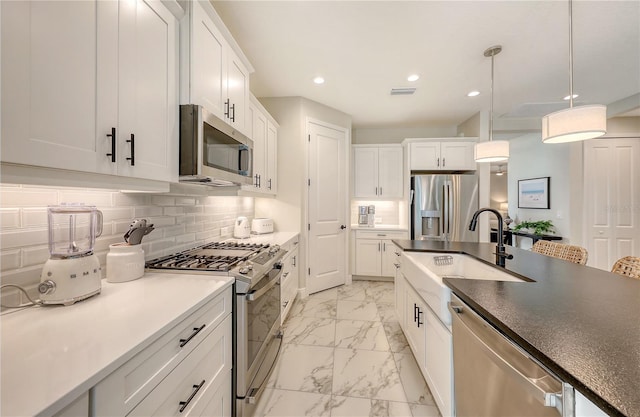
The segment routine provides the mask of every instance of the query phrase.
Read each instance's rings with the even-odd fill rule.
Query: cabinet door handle
[[[444,157],[443,156],[442,162],[443,160],[443,167],[447,166],[446,165],[446,161]]]
[[[258,185],[257,185],[259,189],[261,186],[261,175],[256,176],[258,177]]]
[[[293,256],[292,261],[292,266],[296,266],[296,256]]]
[[[186,408],[195,396],[205,383],[205,380],[202,380],[200,384],[196,385],[193,385],[193,389],[194,389],[189,397],[186,401],[180,401],[179,403],[180,407],[179,412],[182,413]]]
[[[130,161],[130,165],[133,166],[135,165],[135,138],[133,133],[132,133],[129,140],[125,141],[130,144],[130,157],[126,158],[126,160]]]
[[[375,187],[375,194],[378,195],[378,187]]]
[[[418,306],[417,311],[417,326],[419,329],[420,325],[423,325],[424,323],[425,322],[421,322],[420,319],[420,318],[423,313]]]
[[[286,273],[283,273],[282,277],[283,279],[287,277],[289,274],[289,272],[284,272]]]
[[[384,242],[382,243],[383,247],[383,251],[386,252],[386,242]]]
[[[107,153],[106,156],[110,156],[111,158],[111,162],[114,163],[116,162],[116,129],[117,128],[113,127],[111,129],[111,133],[106,135],[106,136],[111,138],[111,153]]]
[[[416,303],[414,303],[414,324],[417,321],[418,317],[417,313],[418,307]]]
[[[232,106],[231,104],[231,114],[230,118],[232,122],[235,122],[235,102]]]
[[[271,177],[268,181],[268,189],[271,190],[272,188],[272,181]]]
[[[437,167],[440,167],[440,158],[437,158]]]
[[[381,249],[381,243],[378,243],[378,250],[380,253]]]
[[[394,266],[398,269],[399,269],[401,265],[397,263],[394,263]]]
[[[225,109],[224,116],[227,118],[229,118],[230,108],[230,99],[227,99],[224,104],[225,105]]]
[[[198,333],[204,329],[206,325],[204,323],[201,327],[197,328],[193,328],[193,333],[186,339],[181,339],[179,340],[180,344],[179,346],[182,348],[183,347],[190,342],[192,338],[196,336]]]

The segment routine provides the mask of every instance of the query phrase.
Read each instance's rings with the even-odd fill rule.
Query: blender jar
[[[102,231],[102,213],[94,206],[79,205],[71,205],[49,206],[48,211],[49,237],[49,251],[52,258],[63,259],[81,257],[93,254],[95,239],[101,235]]]

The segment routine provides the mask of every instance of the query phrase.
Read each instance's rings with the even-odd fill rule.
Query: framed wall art
[[[539,209],[550,209],[550,204],[549,192],[550,184],[550,177],[542,177],[540,178],[518,180],[518,208]]]

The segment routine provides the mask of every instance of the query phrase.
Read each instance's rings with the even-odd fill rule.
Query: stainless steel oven
[[[162,271],[217,275],[230,275],[235,277],[233,308],[233,392],[232,415],[236,417],[251,417],[254,413],[255,405],[264,388],[278,357],[282,344],[282,333],[280,327],[280,281],[282,270],[281,260],[286,252],[276,245],[244,243],[236,241],[215,242],[147,262],[147,268]]]
[[[237,323],[235,338],[236,344],[234,365],[237,367],[236,372],[235,390],[236,394],[235,417],[248,417],[254,415],[255,404],[262,393],[280,352],[282,345],[282,334],[280,330],[280,281],[282,270],[282,263],[276,262],[255,287],[248,289],[241,280],[236,282],[236,293],[234,310]]]

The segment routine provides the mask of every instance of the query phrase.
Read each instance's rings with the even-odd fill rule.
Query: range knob
[[[248,274],[249,272],[249,268],[245,266],[239,269],[239,273],[242,274]]]
[[[269,248],[269,253],[272,254],[276,253],[280,250],[280,246],[278,245],[274,245]]]

